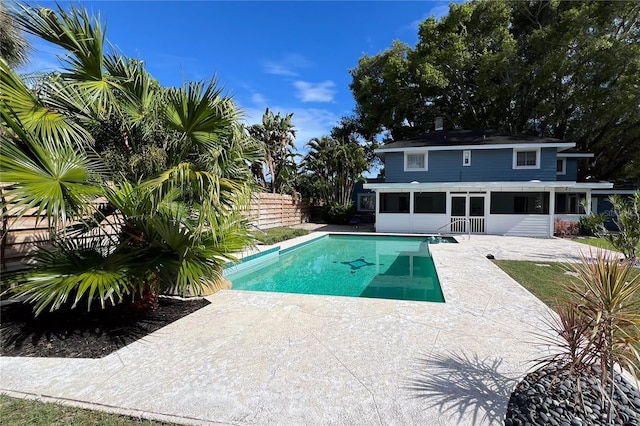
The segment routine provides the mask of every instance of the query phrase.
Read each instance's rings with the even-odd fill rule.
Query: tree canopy
[[[601,179],[640,182],[640,3],[633,1],[607,2],[579,1],[519,1],[497,0],[450,4],[449,14],[437,20],[431,16],[420,24],[416,47],[396,41],[386,50],[374,56],[364,55],[350,72],[352,76],[351,88],[356,102],[354,121],[359,123],[359,134],[383,134],[386,141],[408,138],[433,129],[434,117],[445,117],[445,127],[486,128],[558,138],[576,142],[578,149],[595,152],[595,160],[587,173]]]

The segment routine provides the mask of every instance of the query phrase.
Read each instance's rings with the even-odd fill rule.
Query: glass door
[[[467,232],[467,195],[451,195],[451,213],[450,232],[460,232],[462,233]]]

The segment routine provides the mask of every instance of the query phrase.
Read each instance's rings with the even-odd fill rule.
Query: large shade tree
[[[640,89],[640,3],[633,1],[608,2],[528,1],[495,0],[450,4],[449,13],[438,21],[432,17],[421,23],[415,47],[395,41],[390,48],[374,56],[364,55],[350,72],[352,76],[351,88],[356,102],[356,120],[362,128],[361,133],[383,133],[386,140],[404,139],[432,129],[435,116],[445,116],[445,127],[479,127],[548,136],[575,141],[578,149],[593,151],[596,155],[591,174],[603,179],[640,181]]]
[[[247,205],[251,187],[250,162],[260,161],[260,148],[239,123],[239,113],[233,102],[221,92],[216,82],[187,82],[180,88],[163,88],[146,71],[142,63],[105,50],[105,35],[99,17],[91,17],[86,10],[72,7],[68,10],[24,7],[13,17],[25,30],[66,50],[61,72],[47,76],[35,85],[27,85],[3,60],[0,64],[0,113],[3,126],[9,130],[1,137],[0,180],[12,183],[8,214],[20,216],[34,209],[49,224],[54,249],[39,251],[35,268],[24,275],[15,291],[35,305],[36,312],[80,303],[108,305],[133,298],[146,307],[152,307],[159,291],[171,289],[183,294],[196,293],[223,285],[222,267],[231,254],[252,241],[241,212]]]

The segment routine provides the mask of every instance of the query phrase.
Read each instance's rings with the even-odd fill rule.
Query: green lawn
[[[297,237],[309,234],[308,230],[292,228],[282,227],[277,228],[273,228],[265,230],[264,233],[259,231],[254,232],[254,236],[260,243],[270,245],[283,241]]]
[[[15,426],[30,425],[34,426],[65,425],[85,426],[92,425],[122,426],[137,425],[172,425],[168,423],[161,423],[96,411],[43,402],[13,398],[0,393],[0,424],[8,426]]]
[[[563,294],[561,288],[563,283],[567,283],[571,280],[576,280],[576,278],[566,273],[572,269],[569,263],[526,261],[500,260],[494,260],[494,263],[520,284],[546,304],[553,308],[557,300],[562,298]],[[640,269],[635,267],[631,273],[632,277],[640,275]],[[640,303],[640,294],[636,294],[635,299]]]
[[[609,241],[604,238],[600,237],[579,237],[573,241],[599,248],[601,248],[614,251],[618,251]]]
[[[503,260],[494,260],[494,263],[507,273],[510,276],[551,308],[555,309],[559,301],[563,298],[563,293],[561,284],[566,283],[570,280],[578,279],[566,273],[571,267],[568,263],[548,262],[521,261]],[[634,268],[631,272],[631,278],[640,275],[640,268]],[[634,298],[635,302],[640,303],[640,293],[636,293]],[[640,343],[635,347],[640,351]],[[548,266],[538,266],[540,265],[550,265]]]

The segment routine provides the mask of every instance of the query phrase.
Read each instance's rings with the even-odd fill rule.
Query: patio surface
[[[223,290],[207,298],[212,304],[102,359],[0,358],[0,392],[154,419],[189,424],[244,424],[475,425],[503,424],[509,395],[536,355],[532,333],[543,329],[542,319],[549,309],[484,257],[490,252],[498,259],[553,261],[574,260],[589,247],[567,240],[472,235],[459,238],[460,243],[430,246],[447,303],[436,303]]]

